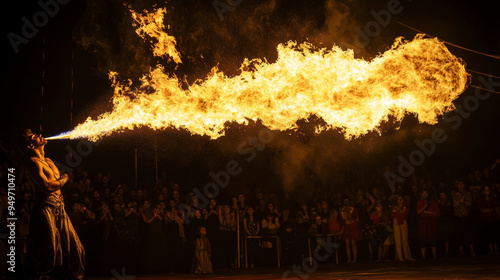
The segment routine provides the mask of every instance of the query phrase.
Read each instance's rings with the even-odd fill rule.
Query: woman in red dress
[[[327,222],[328,228],[328,233],[330,234],[334,234],[339,236],[342,235],[344,229],[342,225],[342,222],[339,216],[339,212],[335,209],[332,209],[330,212],[329,218]]]
[[[418,228],[418,236],[420,243],[421,249],[422,259],[425,259],[426,253],[426,247],[430,246],[432,250],[433,258],[437,258],[437,253],[436,244],[438,241],[437,220],[440,215],[439,207],[437,201],[429,198],[428,190],[423,190],[421,193],[421,197],[417,204]]]
[[[346,243],[347,263],[351,263],[351,248],[352,250],[352,263],[356,263],[357,259],[357,246],[356,241],[361,240],[361,234],[358,223],[359,219],[359,215],[357,210],[351,205],[349,198],[345,198],[344,201],[343,207],[341,211],[342,219],[345,223],[343,237]]]

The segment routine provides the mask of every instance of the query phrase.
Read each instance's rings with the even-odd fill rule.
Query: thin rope
[[[478,74],[488,76],[495,78],[500,79],[500,77],[498,76],[496,76],[489,74],[484,73],[470,69],[465,69],[468,71]]]
[[[487,89],[482,87],[471,85],[469,85],[469,86],[480,89],[486,91],[494,93],[500,94],[500,92]]]
[[[444,40],[440,39],[442,41],[445,43],[458,48],[462,49],[479,54],[497,59],[500,59],[500,56],[488,54],[477,51],[460,46]],[[422,33],[429,37],[437,37],[422,31],[414,28],[398,21],[399,24],[411,29],[420,33]]]

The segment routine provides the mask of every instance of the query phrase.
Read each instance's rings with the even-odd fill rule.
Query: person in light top
[[[408,228],[407,217],[409,213],[409,209],[404,203],[404,198],[398,195],[396,198],[396,202],[391,211],[391,217],[393,221],[393,228],[395,244],[395,256],[397,261],[413,261],[408,240]]]

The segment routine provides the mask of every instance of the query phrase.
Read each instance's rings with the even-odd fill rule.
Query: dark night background
[[[19,128],[29,127],[47,137],[70,130],[90,116],[94,118],[111,109],[112,92],[107,75],[109,70],[120,72],[120,78],[136,80],[158,62],[163,63],[167,69],[189,82],[204,78],[214,65],[228,75],[235,75],[244,58],[267,58],[271,63],[276,57],[276,45],[291,40],[301,42],[308,41],[319,47],[330,47],[334,44],[354,49],[356,56],[369,59],[389,48],[399,35],[411,40],[416,32],[397,23],[402,22],[445,40],[480,52],[496,55],[500,54],[500,6],[498,1],[400,1],[403,11],[397,15],[393,15],[389,25],[364,48],[357,47],[354,40],[356,26],[362,30],[368,22],[374,20],[369,11],[386,9],[388,1],[328,0],[303,1],[293,0],[258,1],[243,0],[234,10],[225,12],[223,22],[219,18],[212,1],[190,0],[152,1],[128,1],[134,10],[152,9],[153,5],[168,7],[164,25],[170,25],[169,34],[176,37],[183,62],[177,69],[170,63],[153,58],[148,45],[135,34],[129,12],[120,0],[71,0],[68,4],[60,5],[58,13],[48,21],[28,43],[19,45],[19,53],[15,53],[7,37],[9,31],[20,35],[24,16],[31,21],[33,14],[41,10],[36,1],[9,1],[3,3],[2,48],[4,56],[2,66],[2,145],[11,148]],[[435,127],[443,127],[449,139],[444,143],[437,145],[435,154],[427,158],[423,166],[417,169],[418,176],[428,172],[440,177],[448,167],[457,176],[464,176],[472,170],[491,166],[500,155],[500,113],[500,94],[493,94],[455,130],[442,120],[436,126],[420,125],[412,115],[404,120],[399,130],[394,129],[398,124],[383,124],[381,134],[372,133],[347,142],[339,132],[329,131],[314,136],[314,125],[322,121],[314,118],[301,122],[297,131],[275,132],[273,141],[250,163],[245,162],[246,156],[238,153],[238,146],[250,137],[256,137],[261,127],[258,123],[245,126],[229,124],[225,136],[215,140],[171,129],[160,131],[141,129],[112,135],[93,148],[89,155],[82,157],[81,167],[94,173],[111,171],[117,181],[133,184],[134,172],[134,149],[138,149],[139,171],[139,186],[151,187],[155,180],[154,157],[157,148],[160,170],[186,190],[210,181],[209,172],[222,170],[230,159],[236,159],[243,167],[243,173],[232,180],[233,190],[250,190],[257,186],[289,190],[299,190],[311,185],[326,187],[340,185],[386,185],[383,174],[386,169],[397,169],[399,155],[405,157],[416,148],[414,140],[428,138]],[[500,76],[500,60],[448,46],[451,52],[465,61],[469,69]],[[51,141],[45,150],[53,160],[65,163],[68,145],[76,151],[79,141]],[[455,103],[460,104],[466,96],[474,94],[474,88],[469,87]],[[479,85],[478,74],[471,73],[471,85]]]

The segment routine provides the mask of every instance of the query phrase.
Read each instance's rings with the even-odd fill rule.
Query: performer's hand
[[[67,182],[69,177],[70,176],[66,173],[65,173],[60,177],[60,181],[61,179],[63,184]]]
[[[62,185],[64,185],[68,180],[69,175],[66,173],[62,175],[59,180]]]

